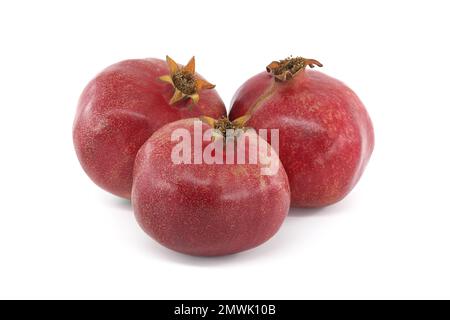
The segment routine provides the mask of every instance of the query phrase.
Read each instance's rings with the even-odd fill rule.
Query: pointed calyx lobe
[[[283,60],[275,61],[271,62],[266,68],[267,72],[274,76],[276,81],[286,81],[292,79],[296,75],[302,71],[308,66],[312,68],[316,66],[322,67],[323,66],[319,61],[312,59],[308,59],[301,57],[289,57]]]
[[[170,104],[174,104],[177,102],[186,98],[191,98],[194,103],[196,103],[200,100],[199,92],[204,89],[211,89],[216,86],[196,76],[195,71],[195,57],[192,57],[186,66],[180,66],[172,59],[166,55],[166,59],[170,74],[166,75],[160,77],[160,80],[171,84],[174,88],[174,93],[170,101]]]

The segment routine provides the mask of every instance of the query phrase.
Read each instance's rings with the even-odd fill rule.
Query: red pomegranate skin
[[[169,74],[169,70],[165,61],[157,59],[136,59],[122,61],[109,67],[96,76],[85,88],[80,98],[73,128],[73,140],[78,158],[84,170],[95,183],[104,189],[118,196],[125,198],[130,198],[132,183],[132,171],[136,154],[145,141],[158,129],[166,124],[180,119],[206,115],[216,118],[226,114],[226,110],[221,99],[215,90],[201,90],[199,102],[195,105],[190,99],[181,101],[173,105],[168,104],[175,90],[172,86],[159,80],[160,76]]]
[[[287,215],[290,203],[289,182],[281,163],[278,172],[274,175],[260,175],[261,164],[253,164],[174,164],[171,159],[171,152],[175,142],[171,142],[171,133],[178,128],[185,128],[193,135],[193,119],[185,119],[166,125],[155,133],[141,148],[136,158],[132,196],[132,201],[137,221],[145,232],[161,244],[175,251],[196,256],[216,256],[232,254],[258,246],[273,236],[277,231]],[[259,141],[269,147],[266,141],[258,137]],[[204,132],[210,125],[202,124]],[[203,141],[202,151],[208,143]]]
[[[320,72],[311,70],[305,70],[286,82],[276,81],[270,74],[263,72],[251,78],[240,87],[233,98],[230,119],[234,120],[250,111],[252,115],[247,125],[256,129],[267,128],[279,129],[279,156],[289,177],[291,193],[291,205],[295,207],[320,207],[333,204],[344,198],[358,182],[372,153],[374,146],[374,133],[371,120],[363,104],[354,92],[342,82]]]

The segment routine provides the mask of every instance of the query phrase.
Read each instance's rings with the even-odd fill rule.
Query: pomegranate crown
[[[161,76],[159,79],[172,85],[174,89],[174,93],[169,103],[172,105],[183,99],[190,98],[195,104],[200,100],[199,92],[204,89],[212,89],[216,86],[198,77],[195,72],[195,57],[192,57],[185,67],[176,63],[173,59],[166,55],[166,60],[169,70],[169,74]]]
[[[308,66],[312,68],[316,66],[322,67],[323,65],[318,61],[313,59],[309,59],[301,57],[293,57],[291,56],[285,59],[277,61],[272,61],[266,68],[267,72],[274,76],[276,81],[286,81],[292,79],[296,75],[302,71]]]
[[[213,139],[217,138],[218,136],[226,138],[228,133],[227,130],[236,130],[241,129],[244,131],[248,128],[244,127],[250,118],[250,115],[244,115],[232,121],[226,116],[216,119],[206,116],[200,116],[199,119],[211,127],[215,130],[215,134],[213,134]]]

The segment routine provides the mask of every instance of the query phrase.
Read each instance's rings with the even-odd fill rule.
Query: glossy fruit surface
[[[219,117],[227,113],[223,103],[216,90],[201,90],[214,87],[202,79],[195,71],[195,63],[193,58],[184,69],[167,57],[167,62],[157,59],[140,59],[123,61],[109,67],[96,76],[85,88],[80,98],[73,128],[73,139],[78,158],[84,170],[95,183],[113,194],[126,198],[130,198],[132,182],[132,171],[136,154],[144,142],[158,129],[168,123],[181,119],[204,115]],[[189,86],[189,94],[185,94],[168,82],[177,73]],[[184,76],[191,76],[185,80]]]
[[[291,205],[298,207],[318,207],[332,204],[344,198],[353,188],[361,176],[374,148],[374,136],[372,124],[364,105],[353,91],[340,81],[319,72],[305,69],[307,65],[322,65],[316,61],[299,58],[291,58],[269,64],[266,71],[251,78],[241,86],[234,96],[230,116],[231,121],[246,114],[251,115],[247,125],[256,129],[268,128],[280,129],[279,155],[288,175],[291,189]],[[296,62],[300,64],[293,67]]]
[[[195,119],[185,119],[166,125],[155,133],[141,148],[136,158],[132,196],[132,201],[136,218],[145,232],[161,244],[173,250],[191,255],[212,256],[231,254],[255,247],[264,242],[274,235],[286,217],[290,202],[289,183],[285,172],[274,151],[274,159],[280,166],[274,175],[261,175],[261,168],[265,166],[259,161],[255,164],[205,164],[194,164],[194,155],[189,157],[191,164],[183,163],[174,163],[171,156],[176,142],[170,140],[173,131],[181,129],[193,136]],[[253,132],[250,132],[258,143],[270,148],[267,143]],[[197,124],[204,132],[212,126],[197,120]],[[204,153],[210,143],[203,141],[199,145]],[[246,141],[245,153],[247,158],[250,142]],[[194,139],[188,143],[194,151]],[[240,147],[236,144],[234,149],[236,155]]]

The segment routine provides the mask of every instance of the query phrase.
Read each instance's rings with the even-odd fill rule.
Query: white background
[[[4,1],[0,3],[0,276],[0,298],[325,298],[450,298],[450,156],[449,49],[450,9],[447,1],[195,1],[129,1]],[[72,123],[79,94],[90,79],[106,66],[126,58],[163,57],[167,54],[183,64],[195,53],[198,71],[215,84],[227,106],[236,89],[249,77],[263,70],[268,62],[294,54],[318,59],[326,66],[320,70],[342,80],[355,90],[366,105],[375,126],[376,144],[374,154],[360,183],[345,200],[331,207],[314,210],[292,210],[278,234],[267,243],[251,251],[222,258],[194,258],[169,251],[146,236],[135,223],[130,204],[97,188],[83,172],[76,158],[71,139]]]

